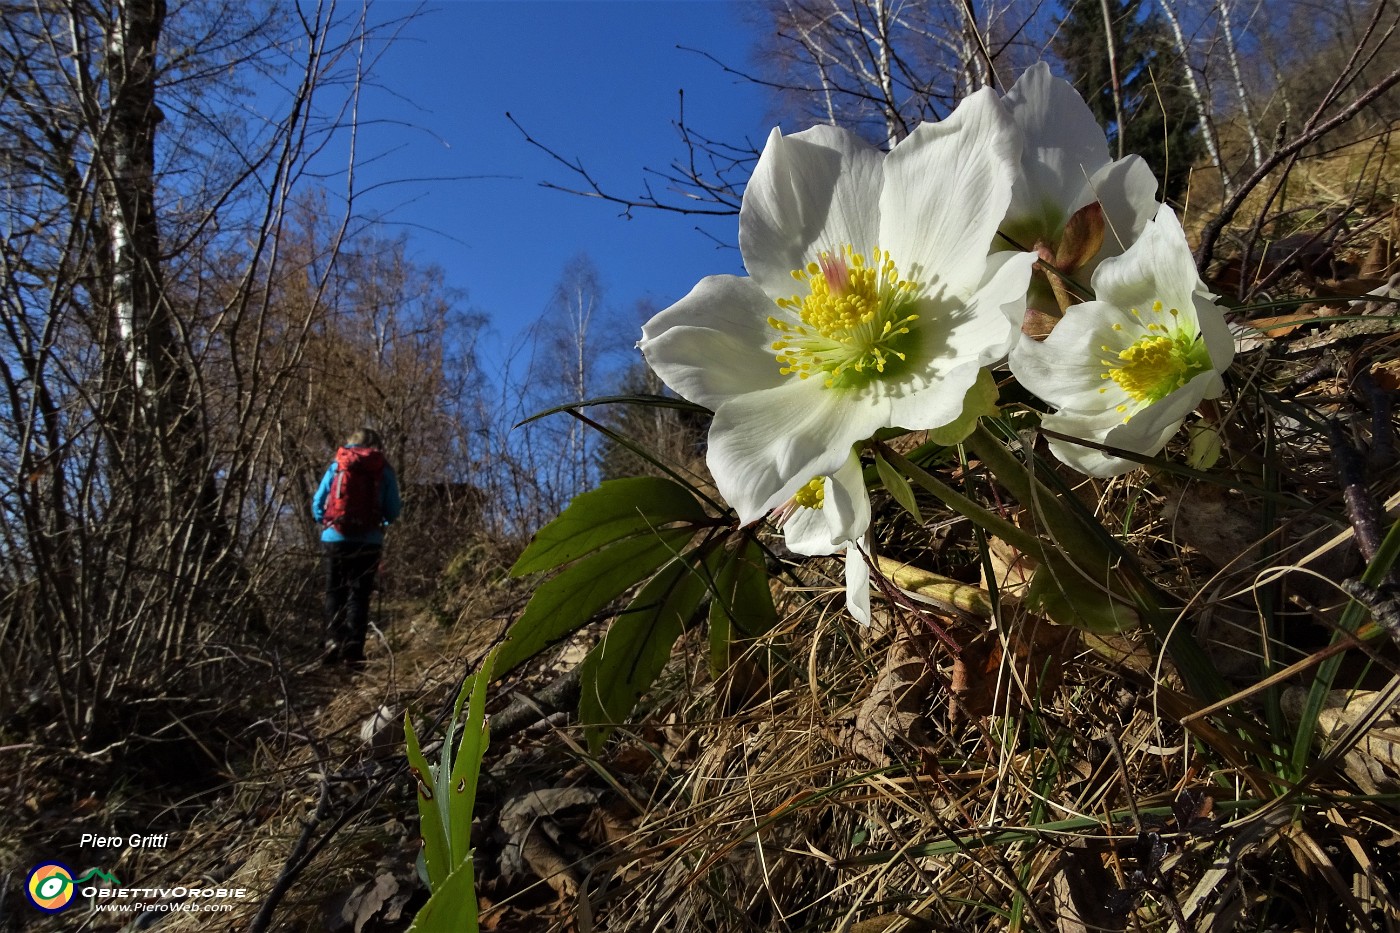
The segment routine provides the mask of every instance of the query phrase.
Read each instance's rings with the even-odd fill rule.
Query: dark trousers
[[[349,542],[323,542],[322,546],[326,576],[326,609],[327,635],[335,650],[345,660],[362,660],[370,612],[370,603],[381,551],[380,546]]]

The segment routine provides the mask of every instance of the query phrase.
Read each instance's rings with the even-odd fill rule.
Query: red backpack
[[[341,447],[336,454],[336,471],[326,503],[321,523],[345,535],[358,535],[377,530],[382,526],[381,497],[381,482],[386,462],[381,450],[369,447]]]

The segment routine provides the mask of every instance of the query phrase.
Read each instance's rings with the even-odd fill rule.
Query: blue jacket
[[[380,504],[382,516],[385,526],[398,519],[402,507],[399,488],[394,470],[386,464],[383,472],[380,486],[381,498]],[[321,533],[321,542],[349,542],[382,546],[384,536],[383,528],[358,535],[344,535],[332,527],[326,526]],[[334,460],[323,476],[312,501],[312,516],[319,523],[323,520],[326,502],[338,468]]]

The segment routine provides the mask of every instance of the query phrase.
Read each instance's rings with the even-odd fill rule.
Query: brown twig
[[[580,160],[567,158],[531,135],[510,112],[504,115],[521,133],[526,143],[537,148],[582,180],[584,187],[574,188],[549,182],[540,182],[541,187],[616,204],[623,208],[622,215],[630,218],[634,209],[644,208],[685,215],[730,216],[739,213],[738,197],[726,183],[705,181],[694,168],[694,157],[697,147],[713,154],[713,149],[696,143],[683,121],[677,124],[690,155],[691,172],[682,178],[647,170],[673,185],[689,185],[699,192],[694,195],[681,194],[689,203],[674,204],[663,200],[653,192],[649,183],[644,183],[644,194],[637,197],[625,197],[608,192]],[[715,206],[702,206],[707,202]]]
[[[1327,425],[1332,458],[1342,490],[1347,516],[1353,527],[1358,547],[1367,563],[1374,559],[1382,541],[1382,512],[1366,483],[1365,462],[1359,451],[1351,444],[1340,421],[1329,417]]]
[[[547,686],[531,695],[519,690],[507,708],[491,716],[490,722],[492,740],[498,740],[510,736],[542,720],[552,713],[571,710],[577,702],[580,694],[580,679],[579,668],[575,667],[560,676]]]
[[[315,854],[315,850],[308,853],[311,838],[318,824],[325,818],[331,799],[329,776],[322,776],[317,804],[309,818],[304,821],[302,832],[285,862],[282,870],[248,929],[248,933],[262,933],[267,930],[278,905],[305,866]]]
[[[1329,119],[1314,126],[1275,150],[1240,186],[1226,202],[1216,216],[1205,227],[1195,255],[1198,266],[1204,268],[1210,261],[1221,233],[1243,205],[1248,195],[1276,169],[1285,163],[1292,164],[1303,149],[1350,120],[1374,101],[1400,82],[1400,67],[1393,70],[1349,105]]]
[[[1395,393],[1382,388],[1377,384],[1368,367],[1362,366],[1353,379],[1353,387],[1365,402],[1371,414],[1371,440],[1367,463],[1373,469],[1379,470],[1390,466],[1395,462],[1397,455],[1392,419],[1392,411],[1395,399]]]

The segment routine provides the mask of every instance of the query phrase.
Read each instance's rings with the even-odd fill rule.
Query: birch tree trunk
[[[110,91],[107,126],[108,145],[97,149],[102,210],[111,254],[111,303],[129,374],[138,399],[152,428],[161,422],[157,408],[165,380],[160,372],[169,365],[160,349],[169,339],[161,334],[163,293],[159,249],[159,237],[154,206],[155,138],[160,112],[155,103],[156,49],[166,13],[164,0],[126,0],[110,23],[104,66]]]
[[[962,46],[961,57],[964,64],[963,70],[966,94],[971,94],[982,87],[994,85],[993,79],[985,53],[986,39],[978,25],[976,9],[972,0],[960,0],[955,5],[961,28],[958,38]]]
[[[1227,0],[1215,0],[1221,27],[1221,33],[1231,71],[1235,91],[1241,107],[1241,115],[1243,124],[1250,141],[1252,159],[1255,168],[1262,164],[1264,158],[1263,145],[1257,130],[1257,123],[1244,81],[1229,11]]]
[[[895,94],[891,61],[890,22],[891,18],[887,0],[874,0],[873,11],[875,20],[873,26],[877,75],[883,103],[886,131],[886,145],[892,146],[906,135],[908,130],[900,118],[898,104]]]
[[[1197,80],[1181,25],[1171,0],[1162,0],[1158,4],[1171,29],[1174,46],[1180,60],[1183,79],[1199,118],[1204,142],[1211,160],[1219,171],[1224,194],[1227,198],[1233,193],[1233,181],[1222,160],[1213,115]]]

